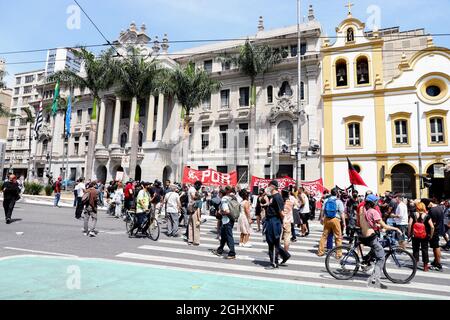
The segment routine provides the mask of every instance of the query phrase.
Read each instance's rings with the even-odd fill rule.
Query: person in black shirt
[[[6,224],[10,224],[12,215],[16,201],[20,198],[20,190],[18,182],[17,184],[17,179],[15,175],[11,175],[8,181],[3,184],[2,190],[4,195],[3,206],[4,207]]]
[[[270,182],[267,193],[271,198],[266,214],[265,229],[266,240],[269,248],[269,254],[271,266],[266,269],[275,269],[279,267],[278,258],[280,254],[283,259],[280,265],[284,265],[289,260],[291,256],[285,249],[281,247],[280,242],[282,230],[282,213],[284,209],[284,202],[282,197],[278,190],[279,186],[278,181],[275,180]]]
[[[441,258],[441,253],[439,243],[440,237],[443,233],[442,226],[443,226],[444,214],[443,207],[439,206],[433,200],[430,202],[428,214],[432,221],[435,229],[433,236],[430,240],[430,246],[433,250],[434,260],[431,264],[431,269],[433,270],[442,271]]]

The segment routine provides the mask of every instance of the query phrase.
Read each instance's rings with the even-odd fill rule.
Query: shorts
[[[283,240],[284,244],[290,244],[290,240],[292,236],[292,233],[291,224],[284,224],[283,227]]]
[[[439,239],[440,241],[439,235],[434,235],[433,238],[432,237],[429,241],[431,250],[432,249],[435,249],[440,248],[439,241],[440,243]]]
[[[407,240],[408,226],[409,225],[397,225],[395,226],[401,230],[403,234],[401,235],[400,236],[397,232],[396,235],[396,240],[401,241],[405,241]]]
[[[308,212],[306,213],[300,213],[300,217],[302,221],[302,224],[306,224],[308,221],[310,217],[310,213]]]

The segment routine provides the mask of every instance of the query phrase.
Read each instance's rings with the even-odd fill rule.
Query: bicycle
[[[354,277],[360,269],[365,272],[370,271],[371,263],[375,261],[375,257],[367,255],[365,258],[361,247],[362,243],[360,237],[360,229],[356,227],[353,244],[349,246],[342,246],[334,248],[327,254],[325,263],[328,273],[337,280],[348,280]],[[411,253],[397,246],[392,232],[387,232],[381,240],[381,243],[386,253],[385,263],[383,267],[383,272],[387,279],[396,284],[407,284],[415,277],[417,269],[417,263]],[[362,260],[368,264],[363,264],[361,261]]]
[[[154,214],[152,210],[147,211],[145,217],[139,226],[138,223],[138,218],[136,212],[133,210],[127,210],[125,214],[126,227],[127,233],[130,238],[135,237],[139,234],[149,238],[154,241],[158,241],[160,234],[160,227],[159,223]]]

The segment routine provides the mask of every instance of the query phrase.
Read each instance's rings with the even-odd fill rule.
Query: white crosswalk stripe
[[[288,266],[274,270],[265,270],[265,266],[269,265],[267,244],[263,242],[263,237],[261,233],[255,231],[250,237],[251,248],[236,246],[237,259],[232,261],[226,260],[227,246],[223,258],[212,255],[211,250],[218,248],[218,241],[216,237],[216,220],[209,220],[201,226],[200,247],[189,246],[182,238],[168,238],[162,233],[159,241],[137,246],[136,251],[119,253],[116,257],[127,261],[138,261],[157,266],[162,266],[178,268],[189,271],[208,271],[237,276],[248,277],[252,276],[281,281],[298,281],[299,283],[370,291],[377,290],[366,288],[368,275],[361,271],[352,280],[344,281],[339,281],[331,277],[325,269],[325,258],[316,257],[317,248],[322,232],[322,227],[317,223],[311,224],[311,234],[305,238],[298,237],[298,242],[291,243],[290,250],[292,257],[288,262]],[[390,288],[382,292],[416,297],[450,299],[450,274],[446,264],[449,254],[444,251],[443,256],[444,272],[431,271],[426,273],[418,268],[416,276],[410,284],[394,284],[383,278],[383,282]],[[239,242],[239,233],[235,227],[233,231],[235,242]],[[183,227],[179,234],[185,233]],[[164,226],[161,231],[166,231]],[[434,257],[431,252],[430,258]],[[399,270],[398,275],[403,273]],[[420,262],[419,267],[423,266]]]

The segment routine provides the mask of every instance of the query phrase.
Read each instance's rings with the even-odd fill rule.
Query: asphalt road
[[[124,222],[109,216],[104,212],[100,212],[97,228],[101,233],[95,238],[83,236],[82,229],[83,222],[74,218],[74,208],[56,208],[45,206],[18,203],[13,215],[14,223],[9,225],[0,222],[0,266],[17,273],[13,284],[6,279],[0,280],[0,298],[13,299],[29,298],[34,299],[97,299],[155,299],[219,299],[214,292],[228,290],[235,299],[342,299],[450,299],[449,253],[444,253],[443,258],[444,271],[424,273],[420,269],[412,283],[404,285],[395,285],[384,279],[390,290],[368,289],[366,283],[368,275],[362,273],[350,281],[338,281],[329,276],[325,268],[324,259],[315,256],[322,226],[313,222],[311,236],[291,245],[292,258],[287,267],[272,271],[263,269],[268,265],[267,247],[260,234],[254,233],[251,238],[253,248],[236,248],[238,256],[237,261],[228,261],[212,255],[209,250],[218,247],[214,232],[216,220],[210,220],[201,227],[201,246],[191,248],[180,238],[169,238],[164,235],[165,225],[158,243],[147,239],[131,239],[126,235]],[[66,269],[78,264],[85,275],[84,287],[86,291],[68,291],[66,287],[61,285],[67,277]],[[152,283],[152,292],[129,290],[130,286],[135,286],[139,281]],[[59,279],[54,286],[48,278]],[[133,268],[138,269],[124,277]],[[235,241],[239,237],[236,230]]]

